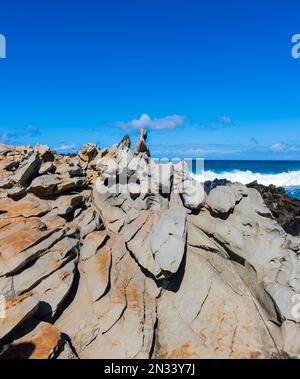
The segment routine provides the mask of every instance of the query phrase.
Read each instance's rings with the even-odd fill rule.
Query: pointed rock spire
[[[150,152],[146,142],[147,138],[147,132],[145,128],[141,128],[140,131],[137,143],[134,146],[134,155],[144,154],[145,155],[148,157],[151,157]]]
[[[130,148],[131,144],[131,141],[129,136],[128,134],[124,136],[124,137],[118,145],[118,149]]]

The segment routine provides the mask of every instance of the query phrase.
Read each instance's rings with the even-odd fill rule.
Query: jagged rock
[[[52,174],[48,174],[39,177],[34,180],[29,188],[29,191],[40,196],[51,196],[60,194],[75,190],[80,190],[85,188],[88,186],[89,182],[88,178],[84,177],[64,178]]]
[[[79,161],[75,159],[71,160],[68,161],[68,162],[61,165],[57,168],[56,173],[56,174],[60,175],[64,175],[66,174],[70,176],[71,177],[80,177],[84,175],[84,171],[80,165]]]
[[[0,319],[0,347],[6,346],[0,357],[51,358],[64,359],[89,358],[300,358],[298,339],[300,320],[299,294],[300,290],[300,237],[288,234],[284,222],[291,226],[298,205],[286,199],[281,190],[270,188],[265,190],[255,185],[246,186],[221,180],[202,184],[193,179],[185,162],[160,164],[152,160],[146,142],[146,132],[142,129],[132,157],[128,136],[113,148],[100,150],[93,144],[85,145],[82,152],[70,155],[58,155],[46,146],[28,147],[0,147],[0,296],[4,295],[6,319]],[[3,313],[3,298],[0,297],[0,318]],[[289,205],[296,207],[289,213]],[[29,351],[30,344],[36,345]]]
[[[155,258],[155,271],[157,276],[164,272],[175,273],[177,272],[182,261],[185,252],[186,240],[186,216],[184,212],[181,208],[174,208],[165,212],[154,225],[150,239],[151,249],[152,253]]]
[[[46,174],[48,175],[43,175],[38,177],[32,181],[30,188],[29,186],[29,191],[38,195],[43,196],[48,196],[57,194],[57,190],[58,184],[62,182],[61,181],[56,175],[50,174]]]
[[[131,143],[129,135],[128,135],[124,136],[124,137],[118,145],[118,149],[130,148],[131,144]]]
[[[30,292],[20,296],[12,299],[10,298],[6,298],[5,305],[5,317],[0,319],[0,346],[2,343],[3,339],[16,330],[17,326],[18,327],[28,319],[33,316],[36,311],[39,304],[39,297],[34,294]],[[3,309],[0,310],[3,312]]]
[[[26,188],[25,188],[17,185],[12,188],[6,190],[8,197],[15,198],[19,198],[24,195],[25,195],[27,191]]]
[[[100,229],[102,225],[102,221],[98,213],[94,212],[96,211],[94,210],[90,208],[90,209],[86,211],[82,220],[79,224],[80,234],[81,239],[83,239],[89,234]]]
[[[34,330],[23,337],[6,346],[4,351],[0,358],[3,359],[50,359],[57,358],[64,352],[68,351],[70,352],[67,356],[68,359],[76,359],[67,341],[63,337],[60,331],[55,327],[50,324],[43,322],[41,322]]]
[[[94,144],[89,144],[91,143],[83,145],[83,147],[80,156],[81,159],[85,162],[89,162],[91,161],[97,156],[98,152],[97,146]]]
[[[111,262],[111,250],[109,245],[110,244],[82,263],[82,271],[86,274],[87,278],[87,287],[90,294],[90,299],[94,302],[100,299],[105,292],[109,285],[110,272]]]
[[[83,205],[84,199],[82,195],[83,194],[77,194],[75,195],[67,195],[61,196],[57,199],[55,200],[53,205],[53,209],[57,208],[57,214],[60,216],[68,216],[75,208],[80,207]]]
[[[150,157],[150,152],[146,142],[147,138],[147,133],[146,129],[142,128],[141,127],[137,143],[134,146],[134,155],[137,155],[142,154],[147,157]]]
[[[40,255],[65,234],[64,230],[57,230],[47,229],[47,227],[42,221],[37,218],[30,218],[28,219],[17,219],[10,223],[7,221],[8,224],[0,229],[0,249],[1,253],[0,258],[0,276],[6,275],[15,272]]]
[[[109,233],[108,235],[106,231],[95,231],[91,233],[87,235],[88,236],[84,239],[80,252],[81,252],[80,256],[81,260],[85,260],[90,258],[95,255],[97,250],[109,239]]]
[[[84,174],[84,170],[79,166],[81,165],[74,165],[69,168],[68,172],[70,176],[70,177],[74,177],[83,176]]]
[[[5,217],[10,218],[14,218],[22,216],[26,218],[33,217],[40,217],[47,213],[51,208],[50,204],[46,201],[42,201],[33,195],[29,194],[24,197],[18,201],[13,200],[8,198],[0,199],[0,212],[5,214]]]
[[[8,174],[4,174],[0,179],[0,188],[6,189],[10,189],[12,187],[12,183],[11,178]]]
[[[230,183],[228,180],[224,179],[216,179],[213,181],[208,181],[204,182],[204,188],[206,193],[208,194],[214,189],[219,186],[225,186]]]
[[[57,188],[57,193],[55,194],[59,194],[64,193],[69,191],[80,190],[88,187],[89,183],[89,179],[86,177],[73,177],[59,182]]]
[[[150,273],[155,276],[160,274],[160,269],[155,267],[155,261],[152,253],[151,246],[151,242],[150,238],[153,227],[159,216],[158,214],[151,211],[147,211],[149,212],[144,212],[136,219],[131,223],[125,227],[125,229],[121,232],[123,233],[127,248],[141,267]],[[140,248],[143,246],[143,249]]]
[[[268,186],[259,185],[256,181],[247,185],[247,187],[257,189],[262,196],[266,204],[271,211],[273,215],[286,232],[294,236],[300,236],[300,200],[292,198],[286,195],[284,188],[278,188],[272,185]]]
[[[32,289],[44,279],[57,270],[62,266],[68,261],[76,256],[77,252],[78,240],[72,238],[66,237],[60,241],[50,248],[46,254],[41,257],[31,266],[27,269],[18,274],[8,278],[9,284],[5,287],[12,287],[15,296],[17,296]]]
[[[30,182],[34,177],[38,175],[40,167],[41,167],[41,160],[38,154],[35,153],[30,156],[28,160],[21,164],[21,165],[13,176],[12,179],[15,184],[25,187],[30,184]]]
[[[44,175],[50,173],[55,173],[56,169],[56,167],[54,163],[50,161],[48,161],[44,163],[43,162],[39,171],[39,175]]]
[[[70,291],[73,283],[75,274],[76,266],[75,262],[71,261],[62,268],[51,275],[44,280],[35,288],[35,292],[39,295],[40,299],[40,303],[36,315],[37,318],[41,320],[50,320],[54,318],[59,310]]]
[[[47,145],[38,144],[34,149],[34,152],[38,154],[42,159],[45,162],[49,162],[53,161],[55,157],[54,155],[54,151]]]
[[[190,217],[191,222],[209,236],[214,236],[217,241],[233,254],[248,262],[263,276],[266,274],[273,278],[276,267],[276,261],[282,258],[288,250],[284,250],[288,243],[287,237],[282,229],[272,218],[269,211],[257,191],[248,189],[247,196],[243,196],[241,201],[234,207],[234,211],[228,217],[225,224],[223,218],[213,217],[207,210],[203,210],[199,215]]]
[[[166,195],[170,194],[171,190],[173,175],[173,165],[169,163],[159,164],[153,163],[155,162],[150,162],[149,167],[149,174],[147,174],[151,177],[150,188],[145,193],[161,193]]]

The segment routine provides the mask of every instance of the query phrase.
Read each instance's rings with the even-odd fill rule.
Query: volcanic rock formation
[[[85,145],[80,153],[70,156],[57,154],[47,146],[25,147],[0,146],[0,344],[1,358],[61,358],[276,358],[300,356],[300,316],[299,312],[300,270],[300,237],[287,233],[267,206],[258,190],[238,183],[221,182],[201,184],[193,180],[185,163],[160,164],[151,160],[145,133],[143,129],[132,154],[128,135],[112,149],[101,149],[92,144]]]

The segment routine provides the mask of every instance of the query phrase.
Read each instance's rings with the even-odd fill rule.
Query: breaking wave
[[[203,173],[203,175],[193,175],[195,179],[201,182],[208,181],[212,181],[215,179],[226,179],[232,182],[238,182],[244,184],[248,184],[256,180],[260,184],[267,186],[272,184],[276,186],[283,187],[296,187],[300,186],[300,171],[295,171],[285,172],[274,174],[267,174],[257,173],[250,171],[238,171],[240,170],[218,173],[208,170]]]

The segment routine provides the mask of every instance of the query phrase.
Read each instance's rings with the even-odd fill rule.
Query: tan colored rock
[[[3,359],[52,359],[58,355],[63,348],[67,343],[63,338],[60,331],[52,325],[47,323],[41,322],[33,331],[21,338],[15,341],[9,345],[5,347],[5,350],[1,357]]]
[[[49,320],[53,319],[71,290],[73,283],[76,269],[76,265],[72,260],[59,270],[55,272],[44,280],[37,286],[35,288],[35,292],[39,295],[40,299],[40,304],[36,316],[37,317],[42,320]]]
[[[48,228],[41,220],[37,218],[21,219],[17,218],[11,223],[5,226],[0,229],[0,249],[1,253],[0,258],[0,276],[13,272],[20,268],[46,250],[54,239],[53,243],[59,238],[63,231],[57,232],[58,235],[54,233],[57,231]]]
[[[0,318],[0,344],[3,338],[8,336],[9,334],[13,332],[28,319],[34,315],[38,307],[39,303],[39,297],[31,292],[28,292],[18,297],[12,298],[5,298],[4,309],[1,309],[1,312],[5,312],[4,318]],[[3,304],[3,299],[1,299],[1,307]]]
[[[95,145],[88,144],[79,154],[58,155],[46,146],[28,147],[0,146],[0,295],[5,296],[0,298],[0,318],[5,310],[6,318],[0,320],[0,347],[6,346],[1,358],[17,356],[30,359],[51,358],[63,359],[106,358],[136,359],[145,358],[300,358],[299,345],[293,340],[299,333],[297,294],[300,290],[300,238],[289,236],[273,217],[258,191],[239,184],[220,181],[204,185],[207,194],[203,194],[203,186],[193,180],[184,162],[162,166],[151,160],[143,129],[133,158],[128,137],[110,149],[99,150]]]
[[[12,277],[12,283],[14,294],[17,295],[21,294],[32,289],[51,274],[56,271],[65,264],[69,260],[76,257],[77,252],[78,240],[72,238],[66,237],[58,242],[50,248],[46,254],[42,256],[31,266],[20,273]]]
[[[109,245],[101,249],[93,256],[88,259],[82,263],[81,270],[86,274],[87,280],[87,287],[90,294],[90,299],[94,302],[98,300],[102,297],[109,285],[110,276],[111,258],[111,249]]]
[[[26,218],[31,217],[40,217],[47,213],[51,208],[47,200],[42,200],[31,194],[29,194],[17,201],[15,201],[9,198],[5,198],[0,200],[0,212],[5,212],[5,217],[9,217],[14,218],[22,216]]]
[[[90,258],[95,255],[97,251],[101,246],[105,244],[108,239],[110,238],[108,233],[105,231],[95,231],[89,234],[88,234],[86,238],[84,239],[83,244],[80,250],[80,258],[81,260],[85,260]]]

